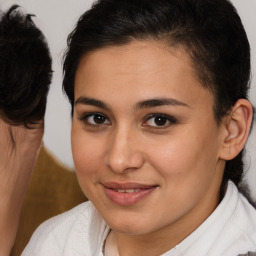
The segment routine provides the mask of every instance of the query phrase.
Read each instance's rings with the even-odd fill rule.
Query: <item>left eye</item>
[[[102,114],[98,113],[90,113],[92,114],[88,114],[82,117],[81,120],[91,125],[101,125],[108,124],[110,123],[106,116]]]
[[[176,120],[173,118],[167,115],[163,114],[157,114],[159,115],[154,115],[149,117],[143,125],[146,126],[157,127],[162,128],[160,127],[165,127],[170,125],[176,123]]]

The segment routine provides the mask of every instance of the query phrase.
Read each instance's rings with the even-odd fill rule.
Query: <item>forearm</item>
[[[4,198],[1,197],[0,208],[0,256],[9,256],[15,240],[17,229],[18,229],[19,219],[21,208],[21,203],[23,200],[23,198],[17,199],[16,200]]]
[[[33,149],[33,151],[29,150],[20,150],[17,155],[15,154],[13,158],[8,160],[8,166],[5,165],[5,172],[0,171],[0,235],[0,256],[9,256],[14,243],[18,227],[21,210],[25,195],[28,188],[31,176],[34,168],[38,153],[36,149]],[[26,149],[25,145],[23,149]]]

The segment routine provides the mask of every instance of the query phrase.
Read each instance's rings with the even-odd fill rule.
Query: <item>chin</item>
[[[123,216],[117,215],[107,218],[110,216],[106,216],[105,220],[109,227],[117,232],[125,234],[135,235],[139,235],[146,234],[151,232],[150,228],[151,228],[153,220],[149,221],[148,221],[142,216],[131,216],[129,213]]]

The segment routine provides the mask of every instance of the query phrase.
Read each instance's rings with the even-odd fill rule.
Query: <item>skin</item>
[[[14,243],[19,221],[22,205],[29,183],[37,158],[39,150],[41,146],[44,128],[43,120],[36,124],[30,126],[34,129],[29,129],[21,125],[14,126],[3,120],[7,119],[0,116],[0,182],[1,180],[0,192],[0,256],[9,256]]]
[[[190,58],[182,49],[169,48],[158,42],[150,41],[134,41],[126,45],[109,47],[97,50],[83,57],[77,69],[75,81],[75,102],[72,129],[72,151],[77,174],[82,189],[98,210],[111,228],[117,243],[120,255],[159,255],[171,249],[197,228],[215,209],[219,202],[219,191],[225,165],[223,143],[227,132],[224,125],[217,125],[213,112],[214,96],[199,83]],[[116,182],[120,184],[131,182],[155,186],[152,192],[140,201],[130,205],[120,205],[114,202],[106,195],[104,185],[108,182]],[[95,112],[100,113],[97,117],[101,122],[95,123]],[[152,99],[159,99],[157,106],[153,106]],[[164,114],[157,123],[156,114]]]

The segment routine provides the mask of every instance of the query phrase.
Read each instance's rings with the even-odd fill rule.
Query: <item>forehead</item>
[[[153,41],[134,41],[126,45],[120,46],[114,46],[97,50],[82,57],[77,70],[75,80],[75,98],[85,94],[90,97],[98,96],[102,98],[110,91],[112,94],[120,95],[133,94],[133,98],[137,98],[142,101],[143,98],[162,97],[168,93],[168,96],[176,98],[177,100],[196,101],[197,95],[203,97],[212,97],[211,93],[202,86],[195,72],[191,58],[182,48],[175,48],[169,47],[162,43]]]
[[[119,46],[113,46],[101,48],[87,54],[82,57],[79,63],[77,71],[81,69],[85,72],[89,73],[89,69],[93,69],[99,71],[102,76],[114,73],[134,75],[143,75],[147,72],[152,71],[149,75],[164,75],[164,71],[167,74],[172,72],[177,65],[185,71],[185,69],[192,71],[191,74],[196,77],[191,59],[184,48],[169,47],[164,43],[152,40],[148,41],[139,41],[135,40],[127,44]],[[182,61],[177,61],[178,58]]]

